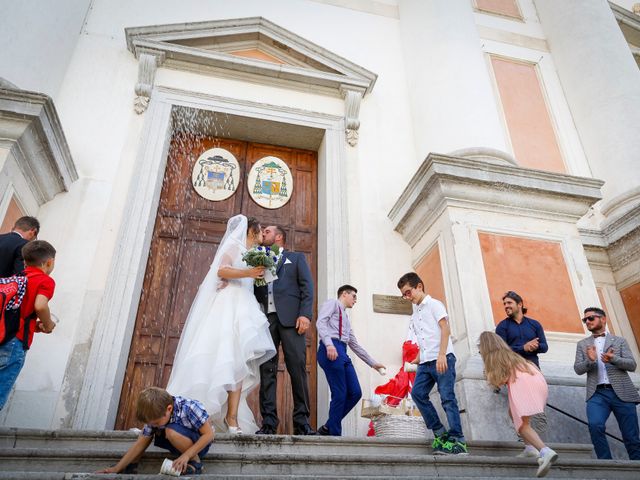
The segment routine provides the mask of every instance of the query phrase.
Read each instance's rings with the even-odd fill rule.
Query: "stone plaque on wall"
[[[404,299],[399,296],[373,294],[373,311],[379,313],[386,313],[406,315],[412,315],[412,303],[408,300]]]

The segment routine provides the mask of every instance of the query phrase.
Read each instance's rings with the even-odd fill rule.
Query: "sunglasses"
[[[587,321],[592,321],[596,319],[597,318],[602,318],[602,316],[600,315],[592,315],[582,318],[582,322],[585,323],[589,322]]]

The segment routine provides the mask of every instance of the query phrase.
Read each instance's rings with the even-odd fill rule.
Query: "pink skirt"
[[[508,383],[508,388],[509,408],[516,431],[519,432],[523,422],[522,417],[528,417],[532,415],[544,412],[545,407],[548,395],[548,387],[545,379],[541,372],[532,365],[531,369],[535,373],[517,371],[515,380]]]

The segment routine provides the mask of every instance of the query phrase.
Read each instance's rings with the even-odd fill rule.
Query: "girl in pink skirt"
[[[496,388],[506,384],[508,388],[509,411],[516,430],[526,444],[531,445],[540,451],[538,460],[539,466],[536,477],[544,477],[558,457],[557,453],[545,445],[536,432],[530,425],[530,417],[536,414],[544,412],[548,394],[547,384],[543,376],[536,366],[511,350],[504,340],[493,332],[486,331],[480,335],[479,344],[479,350],[485,366],[485,374],[488,382]]]

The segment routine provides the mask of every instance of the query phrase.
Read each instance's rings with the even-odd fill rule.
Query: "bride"
[[[238,215],[229,219],[226,232],[219,246],[209,271],[199,289],[189,312],[177,349],[167,390],[173,394],[201,401],[211,416],[214,425],[221,427],[223,422],[231,433],[253,432],[257,428],[253,415],[246,402],[246,396],[259,382],[259,366],[274,356],[276,352],[268,327],[268,322],[253,294],[254,279],[263,276],[264,267],[249,267],[240,259],[246,250],[262,242],[262,234],[260,225],[257,220]]]

